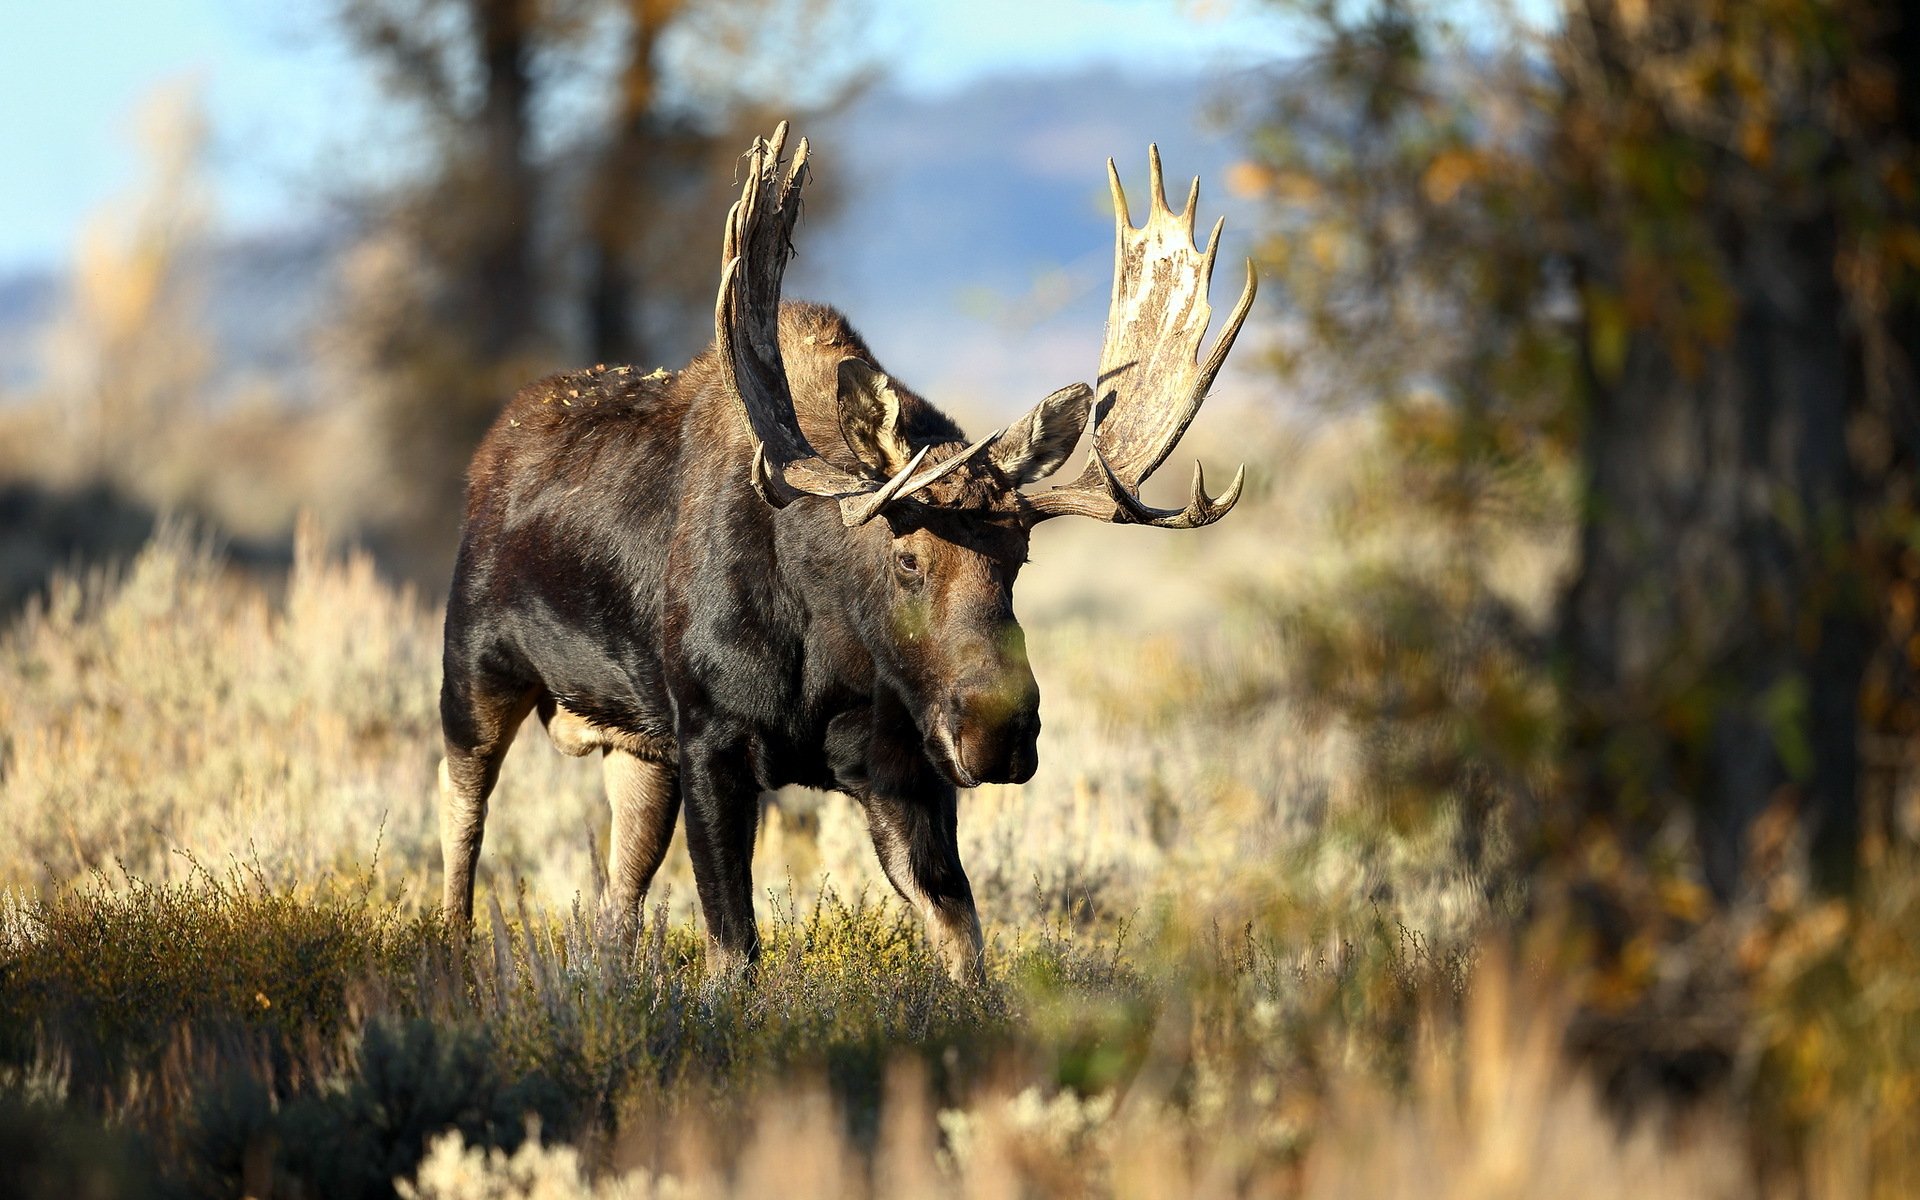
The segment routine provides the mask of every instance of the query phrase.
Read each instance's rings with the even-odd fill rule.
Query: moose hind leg
[[[922,915],[931,943],[952,978],[966,985],[984,981],[983,937],[971,890],[957,851],[957,800],[952,789],[943,789],[935,798],[912,801],[883,797],[868,797],[866,803],[871,835],[883,869],[894,888]]]
[[[498,779],[500,766],[521,724],[535,703],[536,689],[496,691],[470,685],[460,685],[450,678],[443,688],[442,711],[445,752],[438,773],[444,882],[443,913],[458,930],[471,926],[474,897],[474,876],[482,839],[488,799]]]
[[[677,775],[674,765],[652,760],[622,748],[609,747],[603,760],[603,777],[612,813],[609,888],[602,911],[622,933],[630,934],[638,928],[643,899],[668,850],[681,803]]]

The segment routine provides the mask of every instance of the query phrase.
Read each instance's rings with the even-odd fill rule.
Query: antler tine
[[[992,444],[1003,431],[997,430],[915,476],[931,447],[923,447],[906,466],[871,495],[843,502],[843,508],[850,514],[847,521],[849,525],[861,524],[875,516],[889,504],[908,498],[957,470]]]
[[[911,476],[927,455],[929,448],[923,446],[905,467],[877,489],[866,495],[850,498],[842,503],[845,524],[850,527],[863,524],[875,517],[889,504],[899,498],[910,481]]]
[[[1257,291],[1257,276],[1251,259],[1246,262],[1246,281],[1226,324],[1199,372],[1199,385],[1203,397],[1222,367],[1253,304]],[[1209,270],[1212,262],[1209,256]]]
[[[1182,210],[1172,210],[1166,201],[1163,168],[1157,146],[1149,146],[1149,213],[1143,226],[1133,227],[1117,169],[1109,159],[1109,180],[1116,216],[1115,274],[1106,336],[1096,385],[1100,388],[1089,460],[1073,483],[1029,498],[1033,520],[1068,514],[1172,528],[1192,528],[1220,519],[1238,500],[1245,472],[1217,499],[1206,496],[1203,473],[1196,469],[1193,494],[1186,508],[1163,510],[1140,501],[1138,488],[1162,463],[1190,426],[1242,328],[1258,287],[1250,260],[1245,288],[1211,349],[1202,357],[1211,312],[1207,294],[1225,220],[1217,220],[1203,249],[1194,238],[1200,180],[1194,178]]]
[[[960,451],[936,464],[924,474],[914,479],[902,489],[900,496],[904,498],[927,487],[952,473],[980,454],[999,438],[1004,430],[996,431],[970,444]]]
[[[1203,465],[1196,460],[1188,503],[1182,509],[1161,509],[1145,504],[1118,479],[1102,458],[1095,457],[1102,472],[1108,496],[1118,511],[1125,515],[1124,523],[1136,523],[1162,528],[1186,529],[1203,527],[1220,519],[1236,504],[1244,484],[1245,466],[1239,467],[1228,488],[1218,498],[1206,494]]]

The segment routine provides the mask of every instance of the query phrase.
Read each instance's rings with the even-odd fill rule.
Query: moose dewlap
[[[805,140],[786,158],[787,126],[751,147],[743,193],[726,218],[713,345],[678,373],[602,367],[543,379],[515,396],[475,452],[446,624],[440,800],[447,918],[468,923],[488,797],[518,726],[535,710],[563,752],[601,751],[613,829],[606,916],[630,930],[682,811],[713,968],[731,970],[757,955],[750,866],[761,791],[790,784],[842,790],[865,806],[878,858],[892,884],[925,918],[930,936],[956,978],[978,977],[982,934],[956,842],[956,790],[987,782],[1025,782],[1038,768],[1039,696],[1011,599],[1033,524],[1063,514],[1185,530],[1219,521],[1239,498],[1243,474],[1214,499],[1196,465],[1190,502],[1178,510],[1148,507],[1137,493],[1194,419],[1254,300],[1253,272],[1214,347],[1201,357],[1211,312],[1206,296],[1221,224],[1201,250],[1193,239],[1198,180],[1180,213],[1168,207],[1155,149],[1146,226],[1135,229],[1111,161],[1117,251],[1111,309],[1095,384],[1062,387],[1005,430],[971,442],[951,419],[886,373],[841,313],[780,298],[809,162]],[[1089,459],[1071,483],[1027,494],[1020,489],[1061,467],[1091,420]]]

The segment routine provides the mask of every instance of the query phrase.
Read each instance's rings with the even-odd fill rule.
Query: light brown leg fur
[[[669,847],[680,804],[677,773],[673,764],[649,760],[619,747],[608,747],[603,762],[603,777],[613,817],[609,869],[609,889],[601,909],[622,935],[630,936],[638,930],[644,897]]]
[[[459,747],[449,740],[438,773],[444,880],[443,912],[455,929],[464,930],[471,926],[474,900],[474,874],[481,846],[488,799],[498,779],[501,764],[521,724],[534,704],[536,692],[530,691],[521,695],[477,700],[470,716],[478,736],[471,747]]]
[[[602,914],[623,937],[637,933],[643,898],[667,851],[679,809],[679,791],[671,739],[598,726],[556,702],[544,701],[540,709],[550,740],[562,753],[578,757],[597,749],[604,750],[603,777],[612,815],[612,834],[609,858],[609,889],[601,905]]]

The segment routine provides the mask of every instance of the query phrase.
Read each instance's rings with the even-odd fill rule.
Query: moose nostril
[[[953,696],[943,710],[941,726],[947,748],[959,759],[965,773],[982,782],[1017,783],[1032,777],[1037,761],[1037,740],[1040,723],[1037,708],[1037,689],[1000,678],[965,690]]]

